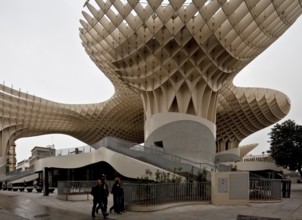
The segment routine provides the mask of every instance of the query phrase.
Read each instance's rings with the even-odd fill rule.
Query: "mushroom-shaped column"
[[[108,1],[96,0],[96,5],[87,4],[90,13],[82,12],[87,22],[82,21],[81,37],[86,51],[99,68],[110,78],[118,77],[122,82],[141,95],[143,101],[145,120],[145,145],[163,147],[165,151],[198,162],[213,162],[216,148],[216,110],[218,93],[224,83],[228,78],[232,78],[245,66],[279,37],[300,14],[301,7],[298,1],[287,1],[283,2],[269,1],[261,2],[257,1],[231,0],[202,1],[196,0],[189,1],[181,0],[166,1],[162,0],[150,1],[129,0],[125,1]]]

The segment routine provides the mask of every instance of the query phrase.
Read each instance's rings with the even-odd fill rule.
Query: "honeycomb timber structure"
[[[240,142],[251,134],[273,124],[286,116],[290,108],[290,101],[286,95],[276,90],[260,88],[240,88],[233,85],[232,80],[243,68],[281,36],[295,21],[301,15],[302,7],[300,0],[274,0],[269,1],[249,0],[194,0],[190,1],[178,0],[165,1],[159,0],[140,1],[136,0],[97,0],[88,2],[81,21],[80,36],[86,52],[103,73],[109,78],[115,87],[115,93],[111,99],[101,103],[77,105],[61,104],[23,93],[3,85],[0,88],[1,146],[0,156],[4,158],[10,145],[19,138],[54,133],[60,133],[72,136],[88,144],[92,144],[107,136],[113,136],[148,146],[161,142],[166,151],[196,161],[214,161],[215,153],[238,148]]]

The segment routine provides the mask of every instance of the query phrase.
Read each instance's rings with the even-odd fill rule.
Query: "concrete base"
[[[214,205],[245,205],[249,204],[249,172],[213,172],[211,176],[211,203]]]
[[[147,206],[141,205],[131,205],[127,204],[126,209],[127,211],[140,212],[149,212],[161,210],[170,208],[175,207],[182,206],[206,204],[209,204],[209,202],[180,202],[178,203],[174,203],[158,205],[151,205]]]
[[[145,124],[145,146],[149,147],[154,146],[163,147],[163,151],[192,161],[198,163],[206,163],[213,164],[215,155],[216,143],[215,144],[216,129],[215,125],[209,121],[196,116],[179,113],[160,113],[152,116]]]
[[[67,194],[63,195],[57,195],[56,198],[61,200],[70,201],[80,201],[89,200],[93,200],[92,196],[88,194]]]

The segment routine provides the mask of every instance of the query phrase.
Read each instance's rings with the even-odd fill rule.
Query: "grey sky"
[[[7,85],[25,92],[54,101],[65,103],[89,103],[100,102],[110,98],[114,90],[110,82],[93,63],[83,49],[79,35],[80,19],[82,19],[81,13],[85,0],[54,0],[50,1],[42,0],[12,0],[6,1],[0,0],[0,80]],[[290,119],[302,125],[302,104],[299,98],[301,91],[301,78],[299,74],[301,69],[302,33],[302,18],[300,18],[290,29],[269,48],[252,62],[235,79],[236,86],[272,88],[283,92],[290,97],[292,104],[291,110],[287,117],[280,122]],[[30,150],[35,146],[43,146],[54,144],[57,149],[62,148],[82,146],[83,143],[73,138],[62,135],[48,135],[34,138],[25,138],[17,140],[17,162],[30,156]],[[260,131],[244,140],[241,144],[258,143],[261,145],[251,153],[258,154],[269,148],[267,135],[270,131],[270,127]]]

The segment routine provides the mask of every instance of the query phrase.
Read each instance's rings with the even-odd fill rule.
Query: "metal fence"
[[[72,148],[56,149],[55,151],[55,155],[58,156],[62,156],[76,154],[88,153],[96,150],[92,147],[93,146],[87,145],[84,146]]]
[[[211,182],[194,182],[190,183],[150,183],[146,184],[136,183],[123,183],[124,193],[124,202],[131,205],[156,205],[181,202],[193,202],[200,201],[211,202]],[[282,181],[273,179],[250,179],[250,186],[249,190],[250,194],[249,196],[251,201],[282,200]],[[90,194],[92,188],[97,183],[94,181],[58,181],[58,195],[88,194]],[[114,181],[107,181],[110,190]]]
[[[89,194],[91,190],[91,188],[97,183],[94,181],[59,181],[58,184],[58,195],[75,194]]]
[[[63,195],[82,194],[90,194],[92,187],[96,185],[96,181],[58,181],[58,195]],[[110,190],[113,182],[114,181],[107,181],[107,183]]]
[[[179,202],[200,201],[205,201],[209,202],[211,198],[211,182],[203,182],[201,183],[166,183],[144,184],[124,184],[124,195],[125,203],[135,205],[153,205],[171,203]]]
[[[250,179],[250,194],[249,196],[250,200],[281,200],[281,194],[282,184],[281,180],[275,179]]]

